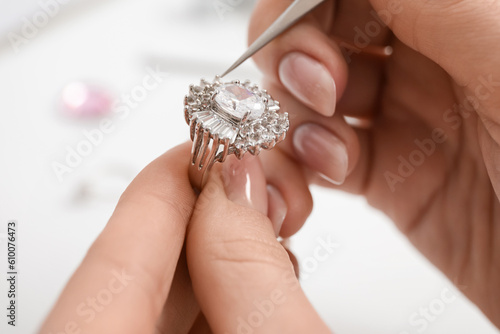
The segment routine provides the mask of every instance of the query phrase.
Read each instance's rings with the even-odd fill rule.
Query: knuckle
[[[286,251],[276,239],[263,237],[251,236],[244,236],[229,238],[218,240],[214,240],[209,248],[208,257],[210,261],[232,268],[239,267],[243,269],[254,267],[270,266],[274,268],[289,268],[291,264],[289,256]]]

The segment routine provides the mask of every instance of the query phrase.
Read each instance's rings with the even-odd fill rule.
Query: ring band
[[[208,178],[208,174],[210,170],[217,160],[218,161],[223,162],[227,156],[229,144],[227,138],[222,140],[217,135],[213,136],[208,131],[204,130],[198,125],[194,132],[193,143],[191,153],[191,160],[189,166],[189,175],[192,185],[201,190],[205,184]],[[222,151],[220,151],[220,146],[222,145]]]

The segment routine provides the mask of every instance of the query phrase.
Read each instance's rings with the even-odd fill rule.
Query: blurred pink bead
[[[67,85],[62,92],[62,103],[63,111],[70,116],[83,117],[97,117],[109,113],[112,108],[112,99],[110,95],[106,90],[80,82],[74,82]]]

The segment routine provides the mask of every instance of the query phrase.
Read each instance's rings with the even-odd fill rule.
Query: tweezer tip
[[[220,76],[221,78],[227,75],[228,74],[236,68],[235,64],[234,64],[229,68],[221,75]]]

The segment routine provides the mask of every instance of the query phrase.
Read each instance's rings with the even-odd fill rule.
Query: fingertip
[[[278,189],[272,185],[267,185],[268,199],[268,216],[272,223],[277,238],[280,234],[280,232],[288,211],[288,207],[285,200]]]
[[[285,55],[281,60],[278,67],[279,78],[284,87],[286,87],[290,93],[303,103],[312,109],[325,116],[332,116],[335,111],[337,89],[335,81],[333,77],[325,66],[316,60],[305,54],[300,52],[292,52]]]
[[[284,237],[288,237],[296,233],[303,225],[312,211],[313,202],[306,178],[301,167],[293,160],[280,150],[278,149],[262,156],[262,162],[268,183],[281,195],[286,204],[286,214],[280,229],[279,236]],[[270,210],[268,215],[271,217],[272,211],[272,203],[269,207]]]
[[[334,133],[319,125],[312,123],[305,123],[297,128],[294,132],[293,137],[293,142],[295,153],[305,166],[308,166],[322,175],[331,182],[338,185],[342,184],[347,177],[349,165],[349,156],[347,148],[344,142]]]
[[[234,203],[251,208],[265,215],[267,214],[268,208],[266,182],[262,167],[258,158],[247,153],[242,160],[238,160],[234,155],[230,156],[224,163],[221,169],[222,177],[227,198]]]
[[[305,223],[312,211],[313,207],[313,200],[309,188],[306,186],[299,185],[299,187],[293,190],[290,190],[285,197],[289,207],[291,208],[288,213],[282,226],[280,232],[280,236],[284,238],[290,237],[299,231]]]

